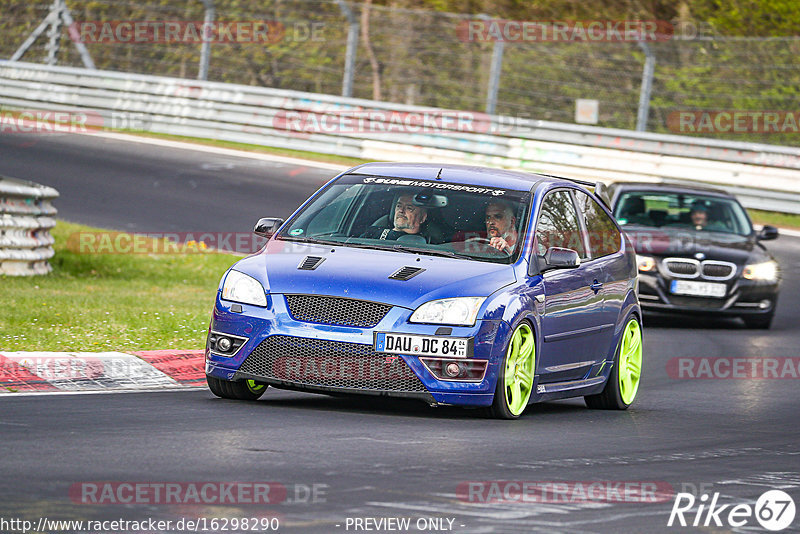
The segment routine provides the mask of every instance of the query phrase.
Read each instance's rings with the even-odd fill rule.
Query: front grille
[[[261,342],[240,367],[240,372],[259,377],[310,386],[319,386],[381,391],[427,392],[425,386],[402,359],[375,352],[371,345],[277,335],[273,335]]]
[[[392,307],[391,305],[360,300],[336,297],[305,295],[286,295],[287,302],[290,314],[299,321],[323,324],[362,327],[373,327],[379,323]]]
[[[725,304],[725,300],[702,297],[679,296],[671,295],[669,298],[670,303],[676,306],[697,308],[713,310],[723,308]]]
[[[702,264],[702,276],[709,279],[724,280],[732,277],[736,270],[735,264],[725,262],[707,261]]]
[[[698,268],[697,264],[691,260],[686,261],[674,260],[667,260],[664,265],[669,274],[679,277],[691,277],[696,276]]]

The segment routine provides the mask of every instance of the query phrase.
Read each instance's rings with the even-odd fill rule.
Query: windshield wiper
[[[462,259],[469,256],[460,255],[454,252],[445,250],[431,249],[412,247],[400,244],[395,244],[391,246],[393,250],[408,252],[422,254],[426,254],[456,258],[460,258]]]
[[[280,239],[283,240],[294,242],[309,243],[313,244],[334,245],[342,245],[342,242],[326,240],[322,240],[314,238],[304,237],[285,237],[281,236]]]

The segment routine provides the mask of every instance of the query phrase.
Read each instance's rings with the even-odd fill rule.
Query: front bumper
[[[286,298],[279,294],[270,294],[266,308],[242,304],[242,313],[231,312],[231,303],[220,299],[218,294],[212,316],[211,330],[248,339],[234,356],[229,357],[206,351],[206,374],[225,380],[254,379],[279,388],[333,394],[362,394],[421,399],[430,404],[447,404],[467,406],[486,406],[492,403],[499,363],[505,343],[495,341],[505,339],[509,333],[508,325],[501,321],[479,321],[473,327],[446,327],[408,323],[412,310],[395,306],[373,327],[369,328],[313,323],[296,320],[289,311]],[[473,338],[473,350],[470,359],[488,361],[483,379],[472,381],[439,380],[415,355],[377,353],[372,346],[375,332],[391,332],[432,336]]]
[[[722,298],[673,295],[669,290],[672,279],[660,273],[654,274],[639,272],[639,298],[641,307],[645,310],[665,312],[676,312],[696,314],[708,314],[734,316],[755,315],[764,315],[774,313],[779,291],[779,282],[760,282],[739,278],[726,281],[727,290],[726,296]]]

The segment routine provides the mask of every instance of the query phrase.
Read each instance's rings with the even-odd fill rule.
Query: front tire
[[[742,318],[747,328],[752,329],[770,329],[771,325],[774,315],[774,313],[771,313],[763,315],[757,315],[743,316]]]
[[[611,373],[602,392],[598,394],[584,397],[587,407],[594,409],[603,409],[626,410],[633,402],[636,396],[641,376],[643,349],[641,325],[637,316],[631,314],[622,333],[619,348],[616,353]]]
[[[536,350],[534,333],[528,321],[523,321],[514,330],[510,338],[501,370],[500,370],[494,395],[493,403],[489,409],[489,416],[500,419],[516,419],[524,412],[532,392],[534,379]]]
[[[269,385],[252,380],[234,381],[223,380],[206,374],[207,383],[212,393],[218,397],[226,399],[255,401],[261,397]]]

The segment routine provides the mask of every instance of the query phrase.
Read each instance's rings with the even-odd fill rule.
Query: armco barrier
[[[46,274],[52,270],[47,260],[54,255],[52,245],[55,241],[48,231],[57,224],[53,216],[57,213],[50,201],[60,195],[53,188],[29,182],[0,176],[0,274],[20,276],[25,275]]]
[[[44,110],[83,110],[91,112],[90,124],[193,137],[222,140],[378,160],[469,163],[557,174],[589,180],[681,180],[720,186],[737,194],[745,206],[800,214],[800,148],[714,140],[684,136],[655,134],[442,110],[335,96],[231,84],[4,61],[0,61],[0,106],[13,109]],[[299,131],[291,126],[290,113],[317,120],[337,117],[343,112],[377,112],[361,123],[358,131],[347,129]],[[393,120],[415,114],[465,113],[467,127],[455,120],[441,122],[433,130],[401,128]]]

